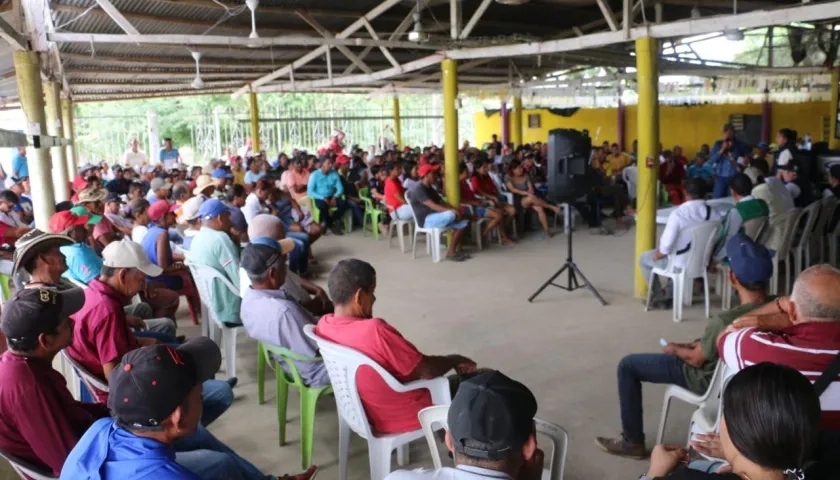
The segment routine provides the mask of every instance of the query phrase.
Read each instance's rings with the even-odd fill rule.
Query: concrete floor
[[[461,353],[473,359],[481,366],[496,368],[530,387],[539,401],[538,417],[561,425],[571,435],[565,479],[634,479],[646,471],[647,462],[620,459],[603,453],[592,443],[595,435],[615,435],[620,429],[615,377],[616,364],[626,353],[659,351],[658,339],[688,341],[701,335],[705,322],[701,304],[686,308],[682,324],[672,323],[670,311],[644,312],[641,303],[632,297],[633,231],[622,237],[590,236],[586,231],[575,235],[576,262],[611,305],[603,307],[586,291],[567,293],[552,287],[530,304],[525,299],[563,264],[566,254],[566,237],[562,234],[548,240],[526,239],[514,247],[491,246],[462,264],[443,262],[435,265],[425,255],[412,261],[411,256],[360,234],[324,238],[314,247],[320,262],[318,283],[325,284],[329,268],[340,259],[355,257],[371,262],[378,271],[376,314],[393,324],[425,354]],[[256,405],[256,343],[240,336],[237,367],[240,380],[233,408],[210,427],[216,435],[269,474],[299,472],[299,425],[296,393],[290,393],[287,446],[278,447],[272,383],[266,387],[267,404]],[[320,479],[337,479],[337,422],[333,398],[325,396],[318,405],[313,459],[321,468]],[[645,387],[645,425],[650,445],[654,441],[662,402],[663,386]],[[369,479],[366,442],[353,435],[349,479]],[[666,441],[684,441],[691,408],[674,402]],[[432,466],[424,441],[411,444],[411,468]],[[183,330],[193,335],[192,327]]]
[[[622,237],[592,236],[585,232],[575,234],[576,262],[611,305],[603,307],[586,291],[566,292],[550,287],[530,305],[525,299],[562,265],[566,255],[566,236],[561,234],[549,240],[527,239],[512,247],[491,246],[462,264],[444,262],[434,265],[424,252],[416,261],[396,248],[389,249],[384,238],[378,242],[357,232],[343,237],[327,236],[316,244],[315,251],[320,261],[318,283],[325,285],[330,266],[342,258],[356,257],[373,263],[378,275],[376,315],[388,320],[422,351],[429,354],[461,353],[475,360],[480,366],[496,368],[529,386],[539,401],[538,417],[562,425],[570,435],[565,479],[634,479],[646,471],[647,462],[622,459],[602,453],[593,443],[595,435],[615,435],[620,429],[615,377],[616,364],[626,353],[659,351],[658,339],[688,341],[702,334],[705,323],[700,304],[685,309],[683,323],[673,324],[670,311],[644,312],[641,303],[632,297],[632,272],[635,231]],[[296,393],[290,392],[286,447],[278,447],[273,381],[267,381],[265,405],[256,405],[256,343],[241,335],[237,346],[239,383],[233,407],[209,428],[214,434],[267,473],[278,474],[300,472],[298,406]],[[328,396],[321,399],[317,413],[313,459],[321,468],[318,479],[337,480],[337,422],[334,400]],[[664,391],[662,386],[645,387],[645,424],[650,446],[654,440]],[[369,479],[366,442],[353,435],[348,478],[355,480]],[[691,408],[674,401],[666,441],[679,442],[685,438]],[[411,444],[411,468],[432,466],[424,440]],[[178,316],[181,333],[198,336],[198,327],[193,327],[183,304]],[[17,478],[1,464],[0,479]]]

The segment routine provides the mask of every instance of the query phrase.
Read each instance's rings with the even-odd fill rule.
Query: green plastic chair
[[[299,355],[285,348],[258,342],[258,404],[264,404],[264,381],[266,364],[274,366],[276,381],[276,400],[279,436],[279,444],[282,448],[286,443],[286,434],[288,391],[290,386],[298,390],[300,397],[300,411],[302,470],[308,469],[312,463],[312,451],[314,436],[315,412],[318,399],[324,394],[331,394],[333,390],[332,386],[316,387],[310,387],[305,385],[293,361],[310,362],[322,361],[320,357],[313,358]],[[289,368],[288,373],[271,354],[277,355]]]
[[[306,201],[309,202],[308,205],[314,221],[319,224],[321,223],[320,215],[320,211],[315,204],[315,201],[309,197],[306,197]],[[343,217],[344,227],[345,232],[349,232],[352,231],[352,212],[348,209]],[[338,208],[332,207],[329,210],[330,213],[336,212]]]
[[[0,274],[0,295],[2,295],[2,298],[0,298],[0,303],[4,303],[10,299],[11,299],[11,279],[8,275]]]
[[[374,239],[379,240],[379,229],[380,217],[384,212],[376,207],[373,200],[369,195],[369,188],[364,188],[359,191],[360,197],[365,205],[365,210],[363,216],[363,236],[366,236],[368,221],[370,221]]]

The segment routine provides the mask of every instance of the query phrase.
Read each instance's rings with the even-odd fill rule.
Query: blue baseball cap
[[[223,213],[228,211],[228,207],[221,201],[217,199],[209,199],[201,204],[198,211],[198,214],[201,221],[207,221],[215,218]]]
[[[769,148],[769,147],[768,143],[764,142],[759,142],[757,146],[759,148],[765,148],[765,149]]]
[[[221,168],[219,168],[212,171],[211,177],[215,179],[224,178],[230,179],[234,178],[234,175]]]
[[[773,266],[770,252],[767,248],[761,245],[757,244],[745,234],[739,233],[728,240],[726,244],[726,252],[730,266],[736,278],[742,283],[752,284],[769,281],[773,274]]]

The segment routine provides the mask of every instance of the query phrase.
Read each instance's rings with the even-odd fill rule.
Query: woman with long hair
[[[807,478],[803,470],[806,462],[812,454],[819,434],[821,408],[818,397],[810,381],[799,372],[789,367],[765,362],[748,367],[735,374],[724,390],[719,435],[702,436],[703,442],[692,442],[692,446],[702,454],[726,460],[728,464],[716,473],[706,473],[679,465],[686,459],[686,449],[661,445],[656,446],[651,455],[651,463],[645,480],[663,478],[671,480],[803,480]]]
[[[545,210],[547,209],[551,211],[556,215],[560,213],[560,207],[549,203],[536,195],[534,185],[526,174],[521,163],[517,160],[513,160],[510,165],[510,175],[507,179],[506,187],[508,191],[514,194],[515,206],[526,209],[531,208],[536,212],[545,237],[548,238],[553,236],[549,230],[548,219]]]

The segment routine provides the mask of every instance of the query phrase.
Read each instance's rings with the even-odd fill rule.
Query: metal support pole
[[[215,154],[217,158],[222,158],[223,154],[223,144],[221,136],[221,129],[220,114],[221,106],[216,106],[213,111],[214,119],[215,150]]]
[[[62,127],[64,139],[69,139],[70,143],[66,148],[65,158],[66,160],[66,166],[69,178],[74,178],[78,164],[74,124],[74,105],[72,100],[68,98],[61,98]]]
[[[260,145],[259,115],[257,94],[253,92],[249,93],[250,117],[250,122],[252,145],[252,150],[255,154],[261,151]]]
[[[648,279],[643,277],[637,260],[643,252],[654,249],[656,245],[656,221],[659,132],[658,75],[658,41],[650,37],[636,39],[635,49],[636,53],[638,92],[637,123],[638,127],[638,166],[636,247],[634,260],[635,272],[635,292],[637,297],[642,298],[646,295]]]
[[[523,112],[521,95],[517,93],[513,98],[513,110],[511,118],[511,130],[510,135],[511,141],[514,145],[514,147],[520,147],[523,143],[523,129],[522,122]]]
[[[458,93],[457,61],[445,58],[442,62],[443,108],[445,140],[445,193],[449,204],[458,207],[460,203],[459,154],[458,113],[456,104]]]
[[[148,156],[150,165],[154,165],[160,163],[160,153],[161,145],[158,126],[158,117],[156,111],[152,110],[147,112],[147,123],[149,147]]]
[[[840,149],[840,124],[840,104],[840,77],[840,70],[835,68],[832,72],[831,81],[830,130],[829,147],[832,149]]]
[[[772,106],[770,99],[770,94],[769,89],[765,87],[764,91],[762,107],[761,141],[769,144],[771,141]]]
[[[400,106],[399,97],[395,95],[393,98],[393,106],[394,128],[394,132],[395,138],[394,140],[396,147],[403,147],[402,140],[401,125]]]
[[[45,93],[45,110],[47,121],[47,133],[52,136],[63,138],[63,133],[61,121],[61,100],[60,95],[61,85],[56,82],[45,82],[43,85]],[[53,183],[56,202],[69,200],[70,196],[70,181],[68,174],[65,148],[61,146],[51,148],[52,169]]]
[[[27,134],[42,135],[46,133],[46,120],[44,98],[40,74],[39,56],[37,52],[19,50],[14,52],[14,64],[17,81],[21,107],[27,120]],[[51,174],[51,164],[49,148],[31,148],[27,161],[30,180],[32,187],[32,199],[35,224],[40,228],[46,230],[51,217],[55,212],[55,198]]]

